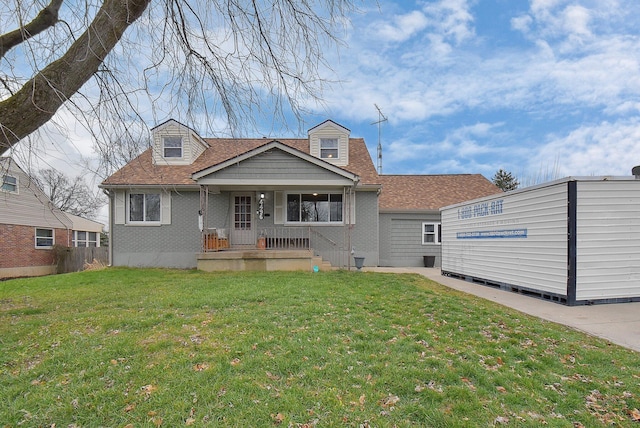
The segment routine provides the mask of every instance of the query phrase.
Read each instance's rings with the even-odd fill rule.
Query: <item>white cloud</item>
[[[419,11],[413,11],[406,14],[396,16],[388,23],[377,23],[379,35],[386,40],[394,42],[402,42],[407,40],[417,33],[421,31],[426,27],[428,23],[427,19],[423,13]]]
[[[599,124],[582,126],[561,137],[550,137],[550,141],[538,149],[537,154],[532,159],[531,165],[543,165],[547,166],[556,164],[560,176],[619,175],[630,175],[632,167],[640,164],[640,119],[636,119],[613,122],[603,122]]]

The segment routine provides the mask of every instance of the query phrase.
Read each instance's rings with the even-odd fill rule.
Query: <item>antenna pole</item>
[[[378,174],[382,174],[382,156],[381,133],[381,124],[389,119],[385,116],[382,112],[379,106],[374,103],[374,105],[378,112],[378,121],[372,123],[372,125],[378,125],[378,134],[377,157],[377,166]]]

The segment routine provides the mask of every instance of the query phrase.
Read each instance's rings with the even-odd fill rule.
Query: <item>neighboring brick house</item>
[[[378,176],[363,138],[351,138],[349,129],[329,120],[311,128],[305,139],[234,139],[202,138],[192,129],[171,119],[152,129],[152,147],[104,181],[100,186],[109,193],[111,258],[112,265],[178,267],[191,269],[212,258],[225,259],[224,270],[239,267],[273,269],[287,268],[295,265],[291,260],[276,264],[264,259],[277,256],[277,251],[258,253],[256,249],[286,250],[292,247],[306,249],[337,267],[353,266],[353,256],[364,257],[364,265],[405,265],[422,261],[422,256],[433,253],[434,249],[419,245],[411,257],[407,257],[407,248],[396,247],[393,227],[396,217],[411,214],[411,221],[418,221],[414,239],[427,239],[422,222],[439,223],[439,207],[500,191],[481,175],[455,175],[443,180],[417,176]],[[231,261],[232,251],[218,253],[222,249],[235,249],[238,260]]]
[[[19,166],[10,158],[0,156],[0,278],[46,275],[56,273],[54,245],[75,246],[74,238],[78,234],[89,233],[96,230],[96,225],[103,226],[98,223],[77,217],[73,219],[55,207],[48,198]]]

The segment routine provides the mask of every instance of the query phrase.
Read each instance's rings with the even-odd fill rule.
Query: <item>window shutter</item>
[[[114,191],[114,224],[125,224],[126,214],[125,191]]]
[[[274,224],[284,224],[284,215],[283,202],[284,196],[282,191],[274,191]]]
[[[161,224],[171,224],[171,192],[161,192]]]

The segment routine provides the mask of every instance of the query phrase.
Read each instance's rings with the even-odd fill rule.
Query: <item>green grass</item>
[[[187,426],[399,427],[414,426],[445,427],[537,426],[579,427],[610,426],[640,426],[640,355],[629,350],[443,287],[419,276],[353,272],[301,273],[205,273],[193,271],[115,269],[0,282],[0,426],[166,427]]]

